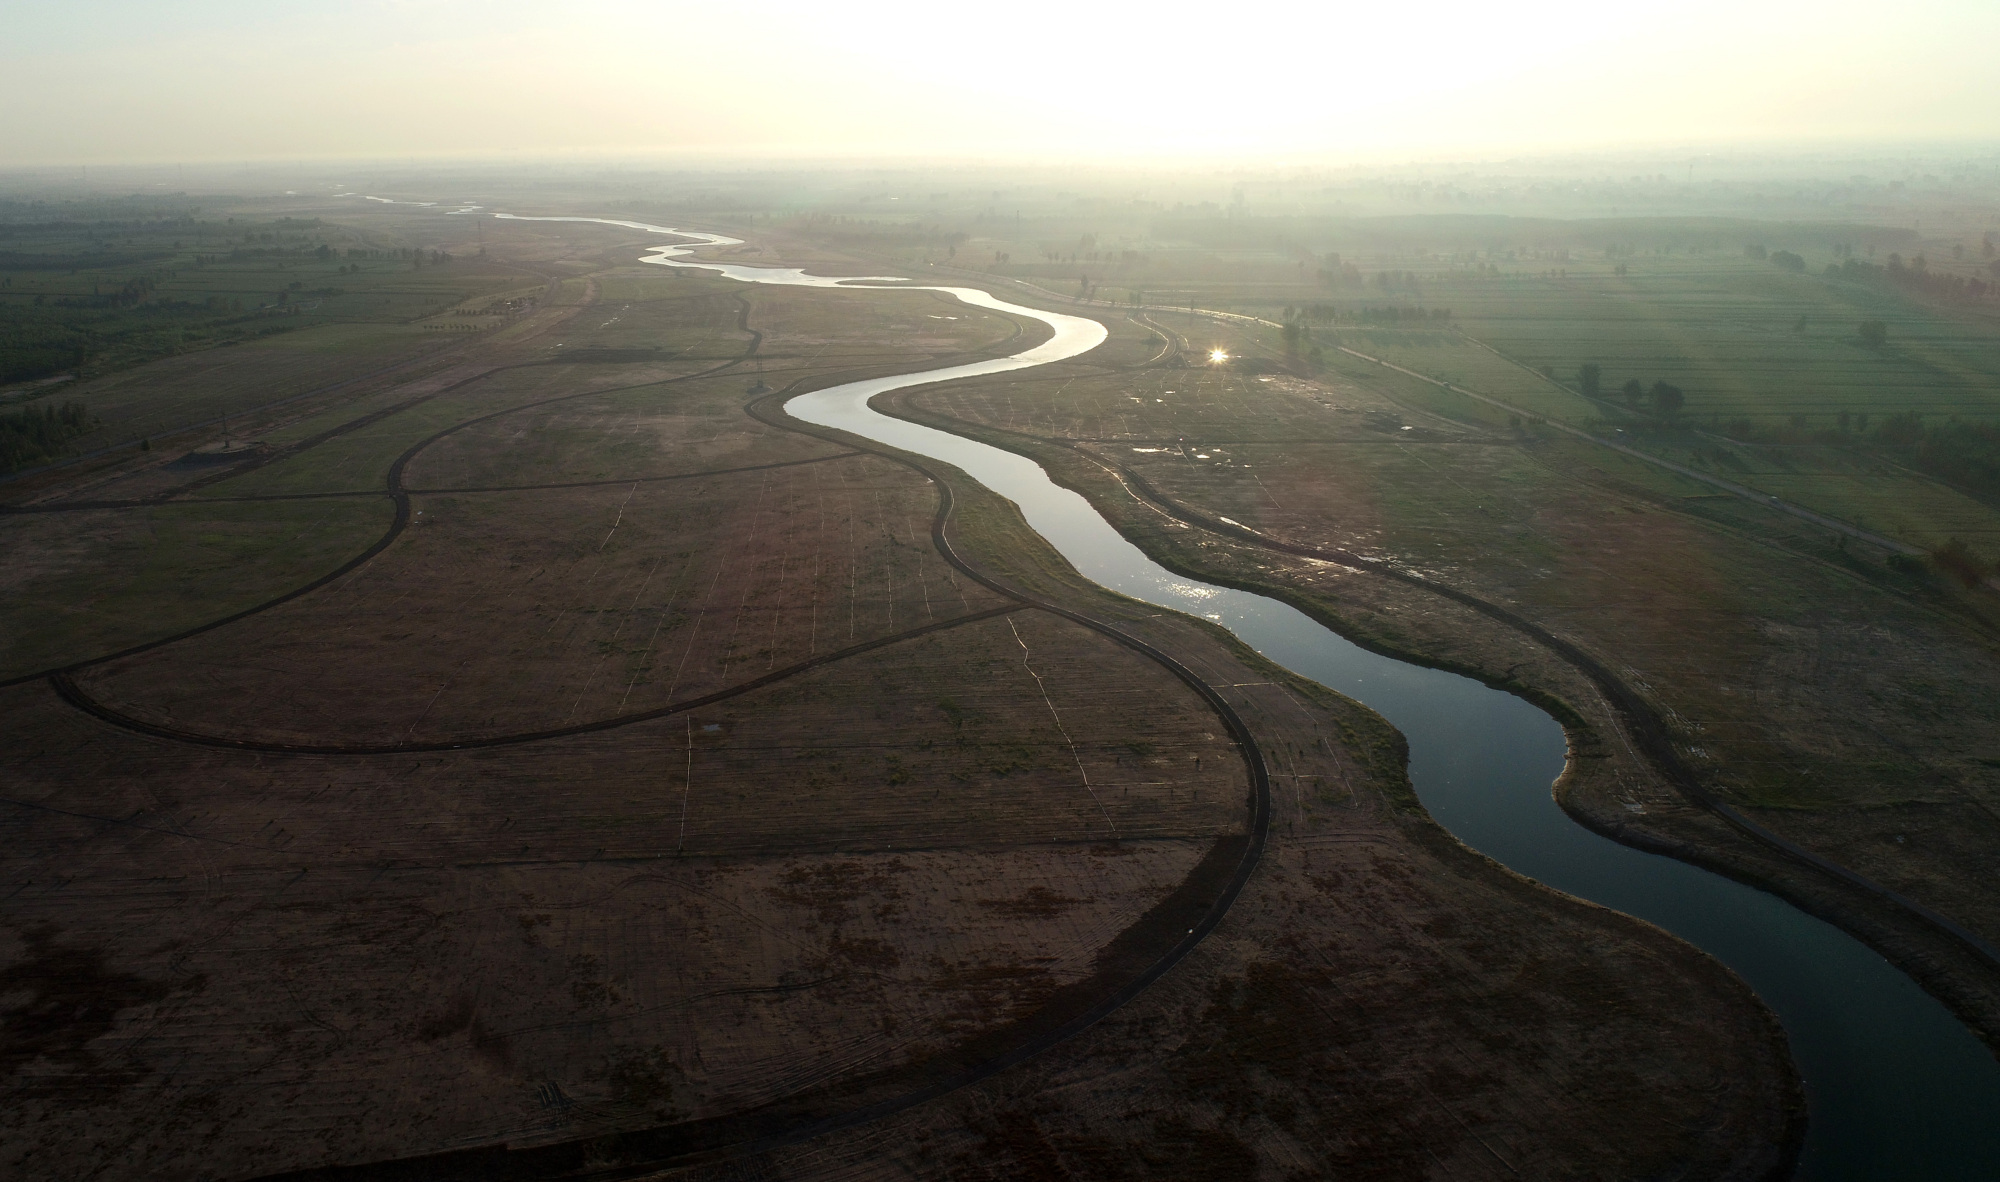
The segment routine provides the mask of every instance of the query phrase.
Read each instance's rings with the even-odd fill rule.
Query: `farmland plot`
[[[668,385],[646,385],[611,393],[531,403],[518,411],[479,421],[434,442],[411,461],[404,475],[408,487],[444,493],[463,488],[490,489],[585,481],[646,480],[828,457],[846,449],[764,425],[742,413],[750,378],[733,373]],[[592,373],[597,382],[615,381],[620,375]]]
[[[182,504],[10,516],[0,520],[0,680],[113,653],[256,605],[336,566],[368,545],[390,523],[391,507],[384,497],[249,504]]]
[[[4,950],[13,964],[96,957],[98,995],[142,1015],[86,1049],[55,1044],[7,1109],[9,1171],[37,1172],[37,1148],[58,1145],[116,1172],[182,1173],[227,1160],[238,1174],[400,1156],[475,1141],[552,1139],[726,1115],[799,1094],[861,1095],[974,1036],[1004,1028],[1096,972],[1101,948],[1164,899],[1204,855],[1208,840],[1030,841],[907,849],[925,827],[883,828],[880,794],[848,802],[865,820],[839,833],[741,831],[766,852],[718,857],[712,821],[701,829],[707,856],[673,850],[680,726],[430,759],[287,757],[192,749],[168,769],[143,737],[113,734],[13,689],[9,716],[34,715],[42,736],[8,754],[10,790],[61,808],[8,812],[5,822],[12,873],[30,886],[16,897]],[[705,750],[695,767],[704,817],[718,793]],[[905,794],[948,815],[958,803],[907,783]],[[853,759],[838,735],[813,734],[836,759]],[[792,836],[839,853],[777,850]],[[1033,805],[1032,772],[1009,778]],[[79,1099],[123,1097],[110,1112]],[[876,733],[903,738],[893,717]],[[1240,818],[1240,762],[1231,809]]]
[[[824,653],[998,605],[1002,601],[956,574],[929,546],[935,492],[923,478],[870,457],[847,457],[820,463],[676,481],[509,493],[433,495],[416,498],[417,524],[370,566],[318,592],[206,636],[89,671],[87,686],[164,725],[284,742],[385,744],[448,741],[573,725],[698,697]]]

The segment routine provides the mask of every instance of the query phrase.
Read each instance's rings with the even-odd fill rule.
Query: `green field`
[[[1440,284],[1430,294],[1472,344],[1447,333],[1374,328],[1338,332],[1344,343],[1354,337],[1396,361],[1504,397],[1548,397],[1554,384],[1538,372],[1544,365],[1572,392],[1580,364],[1599,363],[1604,400],[1596,404],[1598,416],[1617,421],[1630,416],[1617,390],[1629,379],[1672,382],[1687,393],[1682,418],[1719,429],[1741,420],[1758,427],[1837,427],[1839,414],[1882,416],[1912,412],[1931,417],[2000,418],[2000,323],[1985,315],[1932,309],[1882,287],[1782,272],[1756,260],[1664,260],[1633,266],[1625,277],[1573,268],[1568,279],[1504,278]],[[1876,349],[1863,343],[1856,326],[1869,319],[1886,323],[1889,342]]]
[[[0,638],[0,677],[17,676],[157,639],[252,606],[334,569],[366,549],[388,525],[394,512],[386,496],[226,504],[182,504],[12,517],[0,539]]]
[[[1330,295],[1316,299],[1300,352],[1318,348],[1318,364],[1366,378],[1382,372],[1339,354],[1342,347],[1502,400],[1524,414],[1566,423],[1927,549],[1962,539],[1989,563],[2000,557],[2000,326],[1983,307],[1932,304],[1880,285],[1787,272],[1750,257],[1659,257],[1628,261],[1622,276],[1611,261],[1568,264],[1568,277],[1484,276],[1441,271],[1419,285],[1423,299],[1450,311],[1449,322],[1410,327],[1363,322],[1366,308],[1409,302],[1374,294]],[[1685,392],[1684,408],[1662,415],[1647,393],[1630,400],[1620,390],[1630,380],[1647,392],[1663,380]],[[1885,324],[1889,339],[1878,348],[1863,342],[1857,326],[1870,319]],[[1583,393],[1578,371],[1587,363],[1601,368],[1597,397]],[[1249,305],[1245,310],[1277,320],[1289,309]],[[1280,333],[1270,329],[1262,339],[1273,353],[1285,348]]]
[[[0,223],[0,407],[70,400],[86,406],[93,425],[19,461],[19,466],[187,428],[355,378],[449,344],[466,333],[501,327],[519,304],[543,294],[544,277],[451,248],[465,228],[452,225],[426,235],[395,219],[373,219],[365,229],[309,217],[229,216],[150,210],[153,216]],[[136,366],[162,361],[135,380]]]

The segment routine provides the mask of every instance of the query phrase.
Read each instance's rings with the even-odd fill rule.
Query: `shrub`
[[[1979,587],[1990,572],[1963,541],[1953,538],[1930,555],[1932,564],[1941,571],[1954,577],[1969,590]]]

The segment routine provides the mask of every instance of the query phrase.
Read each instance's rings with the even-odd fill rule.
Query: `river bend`
[[[1400,729],[1409,741],[1411,780],[1430,814],[1466,844],[1547,885],[1657,924],[1715,955],[1743,978],[1778,1015],[1805,1081],[1809,1107],[1807,1140],[1797,1177],[1812,1180],[2000,1178],[2000,1064],[1961,1022],[1885,959],[1845,933],[1774,896],[1681,862],[1620,845],[1573,822],[1556,804],[1550,787],[1565,767],[1566,742],[1558,722],[1528,702],[1464,677],[1367,652],[1281,601],[1176,575],[1152,561],[1122,536],[1079,494],[1058,487],[1033,460],[989,445],[880,414],[867,404],[887,391],[1050,364],[1084,354],[1109,336],[1096,320],[1007,303],[979,288],[918,285],[897,276],[826,278],[795,269],[753,267],[692,259],[701,247],[740,245],[736,238],[613,219],[537,218],[527,220],[598,222],[692,241],[652,248],[645,263],[711,271],[742,282],[856,290],[896,288],[947,293],[969,305],[1033,319],[1053,329],[1050,340],[1012,356],[850,383],[791,398],[784,406],[791,416],[954,465],[1019,506],[1027,521],[1084,576],[1118,593],[1216,622],[1283,667],[1366,703]]]

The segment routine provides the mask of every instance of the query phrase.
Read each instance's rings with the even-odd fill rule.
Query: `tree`
[[[1586,363],[1579,366],[1578,373],[1578,380],[1581,391],[1584,395],[1594,397],[1600,393],[1601,367],[1595,363]]]
[[[1887,333],[1886,324],[1878,320],[1860,322],[1857,332],[1864,344],[1872,348],[1879,348],[1885,344]]]
[[[1683,390],[1662,380],[1655,382],[1650,392],[1656,410],[1661,416],[1670,418],[1681,410],[1685,403]]]
[[[1628,403],[1636,407],[1643,394],[1643,386],[1639,379],[1633,378],[1626,381],[1620,390]]]

